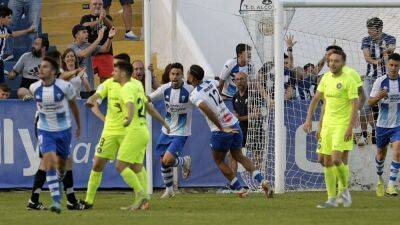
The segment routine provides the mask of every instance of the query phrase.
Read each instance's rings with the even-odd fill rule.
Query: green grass
[[[27,211],[25,207],[30,194],[29,192],[0,192],[0,225],[17,225],[22,224],[39,225],[56,224],[79,225],[116,225],[120,224],[157,225],[181,225],[207,224],[214,225],[234,225],[238,224],[245,225],[263,224],[274,225],[322,225],[326,224],[333,225],[355,225],[359,224],[366,225],[394,225],[400,224],[400,203],[399,198],[378,198],[371,192],[352,192],[354,202],[352,208],[322,209],[315,209],[316,204],[325,199],[325,193],[321,192],[291,193],[276,196],[272,199],[265,200],[261,194],[253,194],[243,200],[234,195],[212,194],[181,194],[172,199],[161,200],[158,193],[152,196],[151,209],[146,211],[128,212],[119,210],[120,207],[130,204],[131,195],[127,192],[98,192],[95,208],[89,211],[70,211],[64,210],[59,216],[48,211]],[[44,203],[48,206],[50,202],[49,193],[45,192],[41,197]],[[84,193],[79,192],[78,197],[83,198]]]

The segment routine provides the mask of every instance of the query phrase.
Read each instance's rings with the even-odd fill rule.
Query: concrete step
[[[91,1],[77,0],[44,0],[42,4],[42,15],[50,17],[67,16],[72,17],[81,16],[90,13],[90,9],[84,9],[83,6]],[[110,13],[118,13],[122,9],[118,1],[114,1],[110,9]],[[142,11],[142,0],[136,0],[132,7],[134,12],[138,13]]]

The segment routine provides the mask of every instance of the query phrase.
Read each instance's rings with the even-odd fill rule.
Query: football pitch
[[[118,192],[102,191],[98,193],[94,209],[87,211],[67,211],[64,204],[63,212],[59,215],[45,211],[26,211],[26,204],[30,195],[29,191],[15,191],[7,192],[1,191],[0,196],[0,225],[17,225],[21,224],[38,225],[57,224],[80,225],[116,225],[120,224],[157,225],[196,225],[225,225],[250,225],[259,224],[282,225],[336,225],[376,224],[385,225],[400,225],[400,197],[390,197],[376,198],[373,192],[352,192],[353,204],[352,208],[316,209],[315,205],[325,199],[325,192],[310,192],[288,193],[276,196],[272,199],[265,200],[262,194],[250,194],[246,199],[241,199],[233,194],[217,194],[213,193],[199,194],[178,194],[174,199],[160,199],[160,193],[153,194],[150,202],[151,206],[150,210],[134,211],[120,211],[120,207],[130,204],[131,194],[127,192]],[[49,206],[50,200],[48,192],[43,192],[41,198],[45,205]],[[77,196],[83,199],[84,192],[78,192]]]

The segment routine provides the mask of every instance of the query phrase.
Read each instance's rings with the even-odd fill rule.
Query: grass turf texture
[[[262,194],[252,194],[243,200],[232,194],[180,194],[172,199],[159,199],[160,192],[152,196],[150,210],[132,212],[122,211],[118,208],[131,204],[131,194],[127,192],[99,192],[97,196],[94,209],[87,211],[68,211],[64,202],[63,212],[59,215],[46,211],[26,211],[26,205],[30,192],[0,192],[0,225],[17,225],[21,224],[40,225],[54,224],[87,225],[93,224],[98,225],[116,225],[120,224],[157,225],[178,225],[182,224],[189,225],[201,224],[224,225],[248,224],[295,225],[311,225],[315,224],[344,225],[369,224],[396,225],[400,224],[400,198],[390,197],[377,198],[373,192],[352,192],[354,202],[352,208],[322,209],[316,209],[316,205],[326,198],[325,192],[311,192],[289,193],[276,196],[272,199],[265,200]],[[46,207],[50,205],[49,193],[45,192],[40,196]],[[84,192],[77,192],[78,197],[83,198]]]

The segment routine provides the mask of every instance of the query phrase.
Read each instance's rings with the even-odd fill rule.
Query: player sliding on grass
[[[192,111],[193,105],[189,100],[189,96],[193,89],[194,88],[183,81],[183,66],[179,63],[172,63],[169,75],[170,82],[161,86],[149,96],[151,101],[158,100],[164,100],[166,111],[165,119],[171,128],[171,131],[168,135],[165,128],[163,128],[160,137],[157,142],[156,151],[161,155],[161,171],[166,189],[161,198],[170,198],[175,196],[173,189],[173,167],[181,166],[184,180],[188,178],[190,174],[191,160],[190,156],[181,157],[184,145],[187,139],[191,134]]]
[[[378,104],[379,106],[379,113],[376,127],[377,142],[376,167],[377,167],[378,181],[376,193],[378,197],[384,196],[384,183],[382,177],[385,159],[387,151],[387,147],[390,142],[393,143],[393,153],[390,171],[389,182],[386,191],[386,195],[395,196],[398,194],[395,186],[396,185],[396,181],[400,167],[400,121],[399,117],[400,91],[400,80],[399,76],[400,62],[400,54],[394,53],[388,57],[388,75],[379,77],[374,83],[367,103],[371,106]]]
[[[240,184],[233,170],[224,162],[227,152],[229,152],[235,160],[242,164],[244,168],[251,173],[254,179],[260,184],[264,191],[266,197],[272,197],[272,191],[267,180],[266,180],[247,157],[243,155],[241,150],[242,146],[242,132],[239,125],[238,120],[228,109],[222,100],[218,90],[218,83],[214,80],[203,80],[204,76],[204,71],[199,65],[192,65],[188,72],[188,82],[195,87],[190,96],[190,101],[201,110],[206,119],[211,131],[211,138],[210,142],[214,160],[222,173],[230,182],[233,189],[238,191],[239,197],[245,197],[247,192]]]
[[[352,201],[348,187],[348,172],[346,172],[346,167],[343,163],[343,152],[348,151],[353,149],[353,129],[357,120],[358,98],[357,84],[351,74],[343,69],[346,61],[346,55],[343,51],[333,50],[329,56],[329,64],[330,72],[324,74],[318,86],[317,91],[312,100],[309,107],[306,121],[303,128],[308,134],[312,129],[312,120],[314,112],[319,101],[324,97],[325,103],[325,107],[317,153],[322,154],[324,159],[323,163],[324,167],[325,180],[328,196],[328,201],[321,205],[316,206],[319,208],[324,208],[337,207],[336,196],[336,183],[338,179],[342,186],[339,191],[340,195],[343,199],[343,205],[347,207],[351,206]]]

